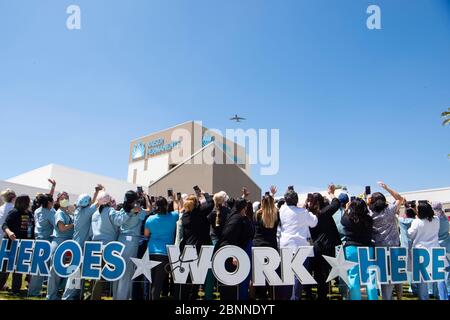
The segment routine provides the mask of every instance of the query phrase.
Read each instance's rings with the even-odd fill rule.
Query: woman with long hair
[[[408,231],[408,235],[412,242],[412,248],[423,248],[430,249],[439,247],[439,231],[440,227],[439,218],[435,216],[432,206],[427,202],[419,201],[417,208],[418,218],[413,221],[409,230]],[[421,281],[418,285],[419,298],[422,300],[429,300],[428,283]],[[440,281],[437,283],[440,300],[448,300],[448,294],[445,281]],[[449,267],[447,261],[445,261],[445,268]]]
[[[199,255],[202,245],[212,245],[210,234],[210,224],[208,218],[208,214],[210,214],[214,207],[214,203],[212,197],[207,193],[200,191],[195,195],[189,195],[183,203],[183,207],[181,220],[182,226],[182,239],[180,245],[180,261],[182,258],[184,249],[186,245],[194,245]],[[181,300],[191,300],[197,298],[199,286],[191,284],[185,284],[177,287],[177,297]]]
[[[273,191],[272,195],[266,194],[261,201],[261,208],[254,214],[254,220],[255,234],[253,240],[253,247],[269,247],[278,251],[277,231],[280,222],[279,213],[274,201],[275,187],[271,190]],[[274,289],[267,285],[265,286],[261,286],[255,287],[255,293],[257,298],[265,300],[269,298],[275,299]]]
[[[358,247],[369,247],[369,256],[373,259],[374,254],[372,238],[373,219],[371,218],[366,202],[362,199],[356,198],[348,204],[347,209],[341,219],[341,222],[346,240],[344,248],[346,259],[350,261],[358,262]],[[350,298],[352,300],[361,300],[359,265],[356,265],[348,271]],[[376,285],[375,283],[371,283],[367,288],[367,292],[368,300],[378,300],[378,295]]]
[[[318,222],[316,226],[310,229],[314,250],[314,256],[312,260],[312,269],[314,273],[314,277],[317,283],[317,292],[319,301],[328,299],[329,287],[326,280],[330,271],[330,266],[327,261],[323,258],[323,255],[335,257],[335,247],[341,244],[341,239],[336,226],[333,216],[341,206],[339,200],[334,196],[335,188],[333,184],[328,187],[328,194],[332,199],[331,203],[328,204],[320,193],[314,193],[310,199],[310,201],[307,206],[308,210],[317,216]]]
[[[228,217],[231,211],[227,206],[228,195],[223,190],[213,195],[214,208],[210,214],[209,213],[208,218],[210,225],[210,234],[212,245],[215,246],[221,236],[223,228]],[[212,270],[209,270],[207,276],[205,283],[204,289],[205,295],[205,300],[212,300],[215,280]]]

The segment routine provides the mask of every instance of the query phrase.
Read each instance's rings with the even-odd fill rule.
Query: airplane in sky
[[[240,122],[247,119],[244,119],[246,118],[240,117],[236,114],[234,117],[230,118],[230,120],[238,122]]]

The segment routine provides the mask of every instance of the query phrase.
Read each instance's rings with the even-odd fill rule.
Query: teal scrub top
[[[59,231],[58,224],[60,222],[64,223],[65,225],[72,224],[73,220],[71,216],[63,211],[63,210],[59,209],[56,213],[55,215],[54,232],[54,237],[59,239],[68,240],[73,238],[74,230],[73,228],[70,229],[63,232]]]
[[[40,240],[44,240],[51,241],[54,230],[55,222],[55,213],[56,213],[54,209],[49,209],[41,207],[35,210],[35,231],[36,239]]]
[[[91,222],[92,240],[95,241],[100,241],[106,244],[113,241],[117,241],[118,236],[119,232],[119,227],[117,224],[118,220],[117,216],[119,212],[110,207],[106,207],[100,212],[98,208],[92,216]]]
[[[152,254],[163,255],[167,256],[167,245],[173,245],[175,241],[175,236],[176,232],[177,222],[179,219],[179,212],[171,212],[166,214],[158,214],[150,216],[147,220],[145,224],[145,229],[149,229],[151,233],[148,245],[149,253]]]
[[[91,231],[91,222],[93,214],[98,210],[95,204],[90,206],[76,209],[74,215],[74,231],[73,240],[79,243],[82,248],[84,247],[84,243],[89,240]]]
[[[122,218],[120,226],[120,235],[124,236],[141,237],[142,227],[143,223],[147,217],[146,213],[143,209],[137,214],[132,212],[126,213],[123,209],[120,211],[120,215]]]

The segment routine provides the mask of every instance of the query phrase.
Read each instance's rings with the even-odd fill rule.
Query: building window
[[[137,169],[134,169],[133,174],[133,184],[136,184],[137,178]]]

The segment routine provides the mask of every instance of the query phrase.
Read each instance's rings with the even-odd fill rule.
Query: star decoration
[[[132,261],[136,266],[137,267],[132,279],[133,280],[139,276],[143,274],[147,279],[150,283],[152,283],[151,274],[151,269],[155,267],[160,264],[161,264],[161,262],[155,261],[150,260],[150,259],[148,248],[142,259],[135,258],[131,258]]]
[[[348,274],[348,270],[359,264],[345,259],[344,248],[343,250],[342,246],[338,253],[337,257],[332,257],[323,255],[324,259],[329,263],[332,268],[328,277],[327,282],[328,282],[337,277],[341,277],[345,283],[349,286]]]

